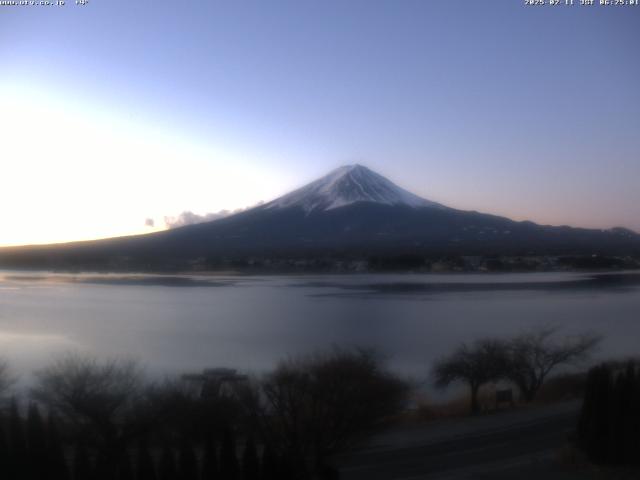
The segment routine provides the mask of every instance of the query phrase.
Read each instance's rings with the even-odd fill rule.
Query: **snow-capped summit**
[[[359,202],[367,202],[388,205],[404,205],[412,207],[434,207],[445,208],[439,204],[422,198],[401,188],[382,176],[361,165],[356,164],[339,167],[323,177],[307,185],[266,204],[265,208],[269,209],[299,207],[308,213],[315,211],[325,211],[334,209]]]

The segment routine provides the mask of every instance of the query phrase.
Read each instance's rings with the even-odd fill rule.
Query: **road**
[[[429,424],[411,431],[397,431],[378,438],[376,444],[340,460],[341,479],[350,480],[422,480],[446,480],[502,478],[501,472],[509,472],[504,478],[511,478],[516,471],[520,480],[526,478],[519,474],[550,463],[551,459],[566,440],[567,435],[576,424],[579,405],[574,402],[557,407],[548,407],[530,411],[468,419],[465,423],[458,421],[447,426],[446,422],[436,425],[433,432],[429,432]]]

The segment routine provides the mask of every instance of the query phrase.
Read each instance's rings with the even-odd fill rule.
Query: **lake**
[[[601,275],[568,273],[486,274],[258,276],[176,276],[69,274],[0,271],[0,353],[24,381],[32,371],[48,364],[55,356],[67,351],[87,351],[100,356],[124,356],[139,359],[151,373],[180,373],[221,366],[256,372],[268,370],[283,357],[339,345],[374,346],[386,354],[392,369],[424,380],[435,358],[450,352],[458,343],[485,336],[510,336],[536,326],[557,326],[563,336],[595,331],[606,335],[597,356],[604,358],[640,354],[640,274],[634,273]]]

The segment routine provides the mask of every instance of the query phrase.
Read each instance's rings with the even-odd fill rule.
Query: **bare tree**
[[[270,437],[270,443],[289,455],[314,469],[322,468],[328,456],[352,447],[365,434],[375,427],[385,418],[404,408],[409,390],[407,384],[384,368],[379,356],[368,350],[347,350],[335,349],[329,352],[291,359],[281,363],[273,373],[267,376],[261,384],[258,392],[261,403],[259,415],[264,433]]]
[[[508,350],[505,342],[495,339],[481,339],[469,345],[463,343],[453,354],[438,361],[433,368],[433,374],[436,386],[440,388],[444,388],[455,382],[465,382],[470,389],[471,414],[477,414],[480,410],[478,395],[480,387],[486,383],[499,380],[505,377],[507,369]]]
[[[226,428],[232,428],[243,421],[245,412],[243,407],[249,402],[243,402],[238,396],[240,392],[244,393],[244,389],[239,385],[231,384],[224,388],[210,388],[206,385],[201,385],[200,378],[196,383],[192,379],[193,375],[189,374],[177,379],[168,379],[148,387],[143,404],[143,411],[156,413],[156,419],[154,423],[158,423],[156,430],[162,430],[166,434],[170,432],[199,441],[207,441],[219,435]]]
[[[101,362],[92,357],[75,354],[68,354],[58,359],[53,365],[37,373],[37,382],[32,392],[34,399],[46,405],[67,424],[75,426],[77,434],[94,441],[106,465],[116,465],[128,441],[140,432],[140,404],[144,399],[144,377],[140,368],[135,361],[125,360],[110,360]]]
[[[561,365],[572,364],[585,360],[601,341],[601,337],[593,334],[585,334],[575,337],[566,337],[560,341],[555,340],[556,329],[545,327],[521,335],[513,339],[509,344],[509,358],[507,376],[520,390],[522,399],[527,403],[533,401],[536,395],[551,371]]]

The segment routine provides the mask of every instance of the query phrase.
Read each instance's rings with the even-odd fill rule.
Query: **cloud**
[[[216,220],[245,211],[264,204],[265,202],[261,201],[256,204],[245,208],[239,208],[232,211],[226,209],[215,212],[204,213],[203,215],[197,214],[191,211],[184,211],[177,216],[164,216],[164,222],[167,229],[179,228],[184,226],[207,222]]]
[[[145,221],[145,226],[149,227],[153,227],[155,226],[155,222],[153,218],[146,218]]]
[[[207,213],[203,215],[200,215],[190,211],[185,211],[175,217],[173,216],[165,216],[164,221],[166,228],[170,229],[177,228],[189,225],[211,221],[226,217],[237,212],[232,212],[228,210],[222,210],[215,213]]]

